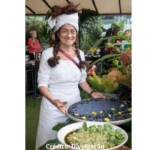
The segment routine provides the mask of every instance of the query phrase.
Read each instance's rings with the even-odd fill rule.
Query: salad
[[[108,124],[104,124],[104,126],[98,125],[94,125],[87,127],[87,125],[85,121],[81,127],[75,130],[68,133],[65,137],[65,141],[67,145],[74,146],[72,145],[78,146],[85,149],[87,145],[91,147],[90,148],[91,150],[96,148],[97,149],[105,149],[114,147],[120,145],[125,139],[125,138],[124,134],[120,133],[122,132],[122,129],[118,129],[114,130],[112,126]]]

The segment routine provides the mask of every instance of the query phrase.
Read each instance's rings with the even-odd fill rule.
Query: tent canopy
[[[26,0],[26,15],[29,16],[33,15],[36,16],[42,16],[46,15],[47,11],[51,9],[54,5],[59,5],[63,6],[70,2],[74,2],[72,3],[76,5],[81,4],[78,6],[78,10],[83,9],[81,8],[90,9],[96,11],[100,14],[98,15],[116,15],[131,14],[131,0],[69,0],[71,1],[67,0]]]

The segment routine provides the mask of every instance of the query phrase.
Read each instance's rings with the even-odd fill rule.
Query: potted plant
[[[88,70],[89,68],[97,63],[106,59],[110,59],[108,60],[116,63],[116,64],[112,66],[112,67],[109,71],[110,73],[100,77],[99,75],[101,75],[99,73],[95,74],[95,72],[92,72],[93,76],[86,79],[89,81],[93,88],[100,92],[105,93],[116,93],[118,97],[118,100],[122,100],[120,101],[127,100],[131,100],[131,78],[132,74],[131,70],[132,66],[131,61],[132,50],[132,46],[131,42],[130,37],[125,36],[124,32],[120,30],[118,34],[119,35],[106,38],[103,38],[96,42],[97,43],[93,46],[95,47],[103,40],[111,38],[111,43],[109,43],[105,46],[106,48],[111,47],[112,49],[112,53],[106,55],[92,63],[87,69]],[[122,47],[117,47],[122,45],[122,43],[114,43],[115,40],[119,38],[124,39],[127,41],[128,41],[128,47],[125,49],[120,48]],[[122,62],[120,63],[122,64],[118,65],[118,61]]]

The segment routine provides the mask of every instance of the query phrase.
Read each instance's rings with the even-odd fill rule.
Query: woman
[[[117,26],[113,29],[112,34],[112,36],[117,36],[119,31],[121,31],[121,28],[118,26]],[[121,39],[119,38],[114,42],[116,43],[120,43],[121,41]]]
[[[38,55],[39,51],[40,49],[41,51],[41,46],[38,40],[36,39],[37,35],[36,31],[31,31],[30,34],[31,38],[28,39],[28,44],[29,52],[30,60],[34,60],[35,56],[35,53],[37,53]]]
[[[106,48],[102,46],[104,46],[111,40],[107,39],[105,40],[103,40],[101,44],[100,43],[99,47],[102,47],[100,53],[100,57],[103,57],[105,54],[105,50]],[[113,28],[109,28],[106,33],[105,37],[104,38],[112,36],[112,34]]]
[[[101,93],[95,92],[89,86],[86,81],[86,76],[87,76],[85,68],[87,65],[83,52],[78,49],[77,37],[78,29],[78,17],[77,8],[73,4],[69,3],[69,4],[63,7],[58,6],[56,10],[53,14],[48,21],[51,28],[56,25],[55,32],[55,36],[54,47],[49,48],[42,53],[38,75],[38,85],[39,89],[43,96],[41,104],[39,122],[37,134],[36,145],[36,150],[45,143],[49,140],[56,139],[57,137],[57,132],[52,130],[55,125],[59,123],[66,122],[67,117],[66,110],[67,106],[72,104],[81,100],[78,85],[79,84],[82,89],[91,94],[92,98],[106,98]],[[63,53],[67,53],[73,60],[77,62],[78,68],[74,62],[69,59]],[[67,104],[63,104],[64,101],[67,101]],[[75,48],[72,46],[75,45]],[[57,20],[57,25],[56,23]]]
[[[117,47],[119,47],[120,48],[125,49],[129,46],[125,44],[130,44],[124,39],[122,39],[118,38],[115,42],[116,43],[122,43],[122,45]],[[117,36],[119,31],[121,31],[121,28],[118,26],[114,28],[112,34],[114,35],[112,36]],[[131,36],[131,33],[130,32],[126,32],[126,31],[130,31],[128,30],[125,31],[125,33],[127,36]]]
[[[118,32],[122,29],[118,26],[117,25],[114,29],[113,27],[112,36],[117,36]]]
[[[107,49],[106,47],[105,54],[105,55],[109,54],[114,53],[113,50],[118,50],[116,48],[112,47],[108,47]],[[112,36],[117,36],[118,32],[122,29],[118,26],[114,27],[116,28],[113,28],[112,32]],[[106,59],[105,62],[106,62],[105,67],[106,70],[110,69],[111,67],[112,69],[112,61],[107,61],[110,59]],[[120,43],[121,41],[121,39],[119,38],[115,40],[115,43]]]
[[[131,37],[130,40],[133,40],[133,36],[131,32],[128,30],[126,30],[125,33],[127,36]]]

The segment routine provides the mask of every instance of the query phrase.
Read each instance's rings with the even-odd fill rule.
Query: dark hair
[[[59,44],[60,40],[57,34],[59,33],[61,28],[59,30],[55,32],[55,38],[53,51],[54,57],[48,59],[48,64],[53,68],[58,64],[59,64],[60,57],[58,56]],[[72,14],[77,12],[77,8],[71,3],[69,3],[69,4],[63,7],[58,6],[55,12],[53,13],[52,18],[53,19],[60,15],[65,14]],[[86,61],[81,61],[80,51],[78,48],[77,38],[76,41],[74,43],[76,51],[77,56],[79,60],[79,68],[85,69],[85,67],[88,67],[89,63]]]
[[[113,29],[114,28],[109,28],[106,33],[105,37],[110,37],[112,33]]]
[[[56,10],[55,11],[52,15],[52,19],[53,19],[59,16],[59,15],[66,14],[71,14],[79,12],[78,11],[76,7],[71,3],[68,4],[68,5],[61,7],[62,6],[57,6]]]
[[[105,55],[105,51],[106,47],[105,49],[104,45],[105,47],[108,42],[108,39],[106,39],[102,41],[103,42],[99,44],[99,47],[102,47],[100,52],[100,56],[103,57]],[[106,33],[105,37],[103,38],[107,37],[110,37],[113,30],[113,28],[109,28]]]
[[[118,26],[117,26],[113,29],[112,34],[113,36],[117,36],[117,33],[122,29]]]
[[[105,37],[103,38],[107,37],[110,37],[113,30],[113,28],[109,28],[106,33]],[[108,39],[104,40],[103,39],[102,43],[99,44],[99,47],[104,46],[105,46],[105,45],[108,41]]]

